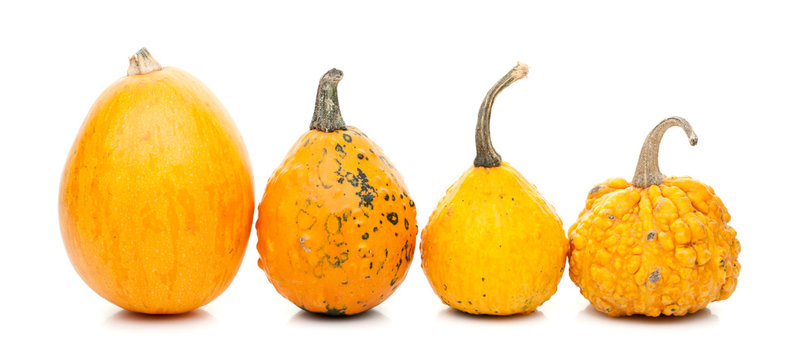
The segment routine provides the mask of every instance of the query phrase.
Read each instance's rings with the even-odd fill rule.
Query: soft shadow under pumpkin
[[[609,321],[615,323],[664,325],[672,326],[674,324],[690,324],[703,325],[716,324],[720,323],[720,318],[716,315],[708,308],[704,308],[694,313],[681,316],[669,316],[663,315],[656,317],[651,317],[643,315],[634,315],[614,318],[600,312],[593,305],[589,305],[578,313],[578,320],[599,321]]]
[[[374,309],[371,309],[358,314],[337,316],[315,313],[301,310],[291,317],[288,323],[292,325],[305,324],[327,324],[331,323],[374,324],[385,324],[390,323],[390,319],[378,310]]]
[[[542,311],[538,310],[527,314],[517,314],[502,316],[481,314],[483,315],[476,315],[467,313],[451,308],[446,308],[438,313],[437,319],[444,321],[473,321],[496,322],[516,322],[545,320],[545,317]]]
[[[193,324],[197,325],[201,324],[214,322],[216,318],[208,312],[202,309],[197,309],[192,311],[180,314],[166,315],[156,315],[139,313],[126,310],[120,310],[114,313],[106,320],[105,324],[114,326],[123,325],[133,325],[154,323],[167,324]]]

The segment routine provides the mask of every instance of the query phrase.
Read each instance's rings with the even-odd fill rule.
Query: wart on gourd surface
[[[709,302],[727,299],[735,289],[740,268],[737,258],[741,248],[735,230],[729,226],[730,216],[721,200],[709,186],[688,177],[664,177],[659,169],[658,160],[659,145],[666,130],[674,126],[680,126],[688,136],[691,145],[695,145],[698,139],[689,123],[682,118],[674,117],[663,120],[649,134],[640,153],[635,175],[631,183],[619,178],[609,179],[589,190],[585,208],[568,232],[572,247],[569,261],[571,278],[597,310],[612,316],[640,314],[649,316],[670,315],[679,316],[695,312],[707,306]]]
[[[515,169],[501,159],[491,143],[489,127],[492,105],[497,95],[510,84],[526,76],[528,67],[520,63],[491,88],[481,105],[476,130],[476,143],[477,155],[473,165],[449,189],[432,214],[423,232],[421,245],[422,267],[434,291],[445,304],[455,309],[472,314],[507,315],[532,312],[555,293],[563,272],[569,245],[559,217],[534,186]]]
[[[388,298],[404,279],[413,257],[417,232],[415,204],[410,198],[402,177],[385,156],[382,150],[361,131],[344,123],[338,103],[337,85],[344,75],[340,70],[332,69],[321,78],[316,98],[315,109],[309,131],[300,137],[268,182],[259,210],[256,226],[259,239],[257,247],[260,257],[258,263],[278,292],[304,310],[331,315],[347,315],[356,314],[372,308]]]
[[[254,210],[253,183],[248,155],[237,128],[220,102],[201,82],[182,70],[161,66],[144,48],[131,57],[127,76],[118,80],[102,93],[90,110],[74,143],[64,168],[59,197],[59,211],[63,240],[71,261],[83,280],[102,297],[127,310],[155,314],[172,314],[190,311],[211,301],[227,288],[240,266],[249,238]]]

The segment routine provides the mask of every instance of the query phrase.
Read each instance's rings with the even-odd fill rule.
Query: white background
[[[746,354],[807,356],[809,234],[809,102],[811,98],[811,12],[803,2],[736,2],[681,1],[513,3],[503,1],[445,3],[409,1],[394,5],[328,2],[279,5],[230,1],[218,5],[138,0],[123,2],[4,2],[0,7],[0,260],[0,358],[68,357],[109,358],[310,358],[471,357],[578,358],[589,354],[603,358],[705,358]],[[631,177],[643,138],[658,121],[674,114],[688,119],[701,139],[691,148],[682,132],[674,128],[663,138],[660,167],[667,175],[690,175],[714,187],[729,209],[742,246],[739,286],[731,298],[685,318],[609,318],[593,310],[565,274],[557,293],[533,315],[507,318],[475,318],[447,309],[431,291],[416,257],[406,281],[391,298],[367,314],[346,319],[327,319],[306,314],[278,295],[256,265],[255,232],[251,238],[243,265],[230,288],[211,304],[184,316],[147,317],[125,312],[94,294],[74,272],[62,245],[57,216],[58,183],[67,153],[90,105],[107,86],[126,73],[128,56],[145,45],[164,66],[178,66],[199,78],[221,99],[242,132],[253,166],[258,203],[267,179],[297,138],[308,129],[318,78],[332,66],[346,72],[339,91],[344,118],[379,143],[403,175],[417,204],[420,228],[446,190],[474,159],[473,131],[480,102],[490,86],[519,60],[530,65],[530,76],[508,88],[494,104],[492,141],[505,160],[521,171],[556,208],[567,230],[583,207],[588,189],[608,177]]]

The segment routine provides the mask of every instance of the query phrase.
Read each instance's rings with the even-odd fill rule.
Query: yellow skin
[[[726,299],[735,289],[740,267],[737,258],[740,249],[735,230],[727,225],[730,215],[712,188],[688,177],[669,177],[660,185],[638,188],[619,178],[607,180],[591,190],[585,208],[577,221],[569,230],[572,249],[569,260],[571,280],[581,289],[581,293],[600,311],[612,316],[643,314],[648,316],[671,315],[683,315],[695,312],[707,306],[708,302]]]
[[[434,291],[446,305],[461,311],[473,314],[506,315],[532,312],[555,293],[564,269],[569,246],[560,220],[553,208],[521,174],[506,162],[496,167],[471,167],[448,191],[432,215],[422,233],[421,252],[423,269]]]
[[[60,186],[59,211],[63,240],[70,259],[82,279],[99,295],[125,309],[142,313],[161,314],[183,313],[208,303],[227,288],[240,266],[249,238],[254,209],[253,182],[247,153],[237,130],[230,117],[214,95],[198,80],[177,68],[164,68],[147,74],[124,77],[105,90],[91,109],[70,152]]]

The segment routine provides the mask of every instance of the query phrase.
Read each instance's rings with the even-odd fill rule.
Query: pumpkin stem
[[[333,68],[323,75],[320,81],[315,106],[313,117],[310,126],[311,131],[313,129],[325,132],[331,132],[337,130],[347,130],[341,114],[338,100],[337,85],[343,76],[343,71]]]
[[[130,64],[126,75],[143,75],[155,71],[161,70],[162,66],[155,60],[145,47],[143,47],[131,57],[129,59]]]
[[[682,128],[688,137],[691,145],[696,146],[698,139],[691,126],[685,119],[678,117],[671,117],[662,121],[651,131],[646,139],[640,152],[638,162],[632,184],[637,187],[644,188],[654,185],[660,185],[663,181],[664,177],[660,171],[658,161],[659,146],[665,132],[670,128],[674,126],[678,126]]]
[[[501,157],[495,150],[491,142],[490,129],[490,121],[493,103],[497,95],[503,90],[514,82],[525,77],[529,70],[527,65],[520,62],[503,77],[490,89],[482,103],[478,115],[475,137],[477,154],[473,164],[478,167],[496,167],[501,165]]]

